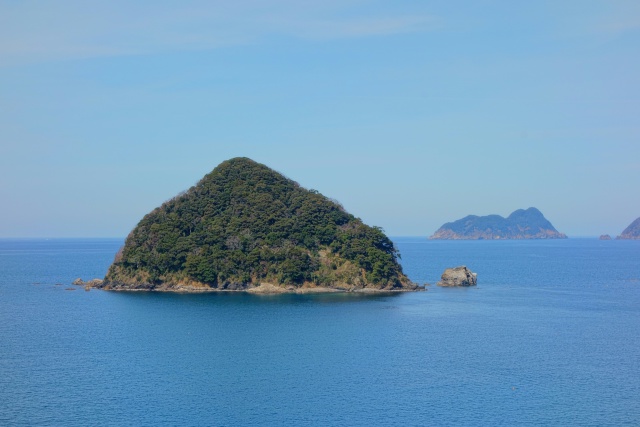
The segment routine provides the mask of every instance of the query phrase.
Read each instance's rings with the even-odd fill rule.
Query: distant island
[[[313,190],[308,190],[264,165],[247,158],[234,158],[221,164],[194,186],[146,215],[129,235],[103,281],[82,282],[87,286],[109,290],[129,290],[195,292],[230,290],[255,292],[376,291],[397,291],[420,289],[406,277],[397,259],[399,254],[391,240],[377,227],[371,227],[345,211],[341,205]]]
[[[621,235],[617,236],[616,239],[625,240],[640,240],[640,217],[634,221],[623,231]]]
[[[611,236],[609,234],[599,235],[599,240],[612,240]]]
[[[480,240],[517,239],[566,239],[566,235],[557,231],[538,209],[532,207],[525,210],[521,209],[515,211],[506,218],[499,215],[480,216],[470,215],[459,220],[445,224],[436,231],[429,239],[436,240]]]

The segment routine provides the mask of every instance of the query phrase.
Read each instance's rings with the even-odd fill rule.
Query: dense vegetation
[[[343,286],[392,288],[410,284],[397,261],[398,252],[380,228],[367,226],[360,220],[349,214],[337,203],[312,190],[308,190],[263,165],[246,158],[236,158],[222,163],[196,185],[145,216],[127,238],[125,245],[107,274],[105,282],[158,284],[192,281],[222,288],[239,284],[256,284],[262,282],[297,286],[306,283],[324,286]]]

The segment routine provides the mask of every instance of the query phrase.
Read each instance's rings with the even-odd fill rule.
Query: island
[[[399,252],[381,228],[368,226],[345,210],[339,203],[322,195],[318,191],[305,189],[297,183],[264,165],[247,158],[235,158],[222,163],[187,191],[166,202],[145,216],[130,233],[102,281],[81,282],[92,288],[122,291],[157,291],[180,292],[239,291],[263,293],[340,291],[347,292],[408,291],[423,289],[408,279],[398,261]]]
[[[478,216],[470,215],[456,221],[444,224],[428,239],[437,240],[472,240],[529,239],[566,239],[566,235],[557,231],[538,209],[531,207],[525,210],[521,209],[517,210],[506,218],[499,215]]]
[[[458,266],[460,267],[448,268],[442,273],[441,280],[437,284],[437,286],[444,287],[462,287],[477,286],[477,273],[474,273],[465,266]]]
[[[599,240],[605,240],[603,241],[612,240],[611,236],[608,234],[604,234],[599,236]]]
[[[620,235],[616,237],[616,239],[623,240],[640,240],[640,216],[630,224]]]

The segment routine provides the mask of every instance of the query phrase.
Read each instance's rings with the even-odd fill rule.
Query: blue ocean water
[[[640,242],[575,239],[550,241],[431,241],[421,238],[396,238],[405,271],[413,281],[435,283],[444,268],[464,264],[479,274],[477,288],[454,289],[429,286],[428,291],[387,296],[355,295],[269,295],[221,294],[191,295],[67,290],[75,277],[103,277],[122,240],[0,240],[0,425],[445,425],[640,425]]]

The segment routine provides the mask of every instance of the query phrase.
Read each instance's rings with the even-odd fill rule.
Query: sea
[[[289,295],[125,293],[83,289],[70,284],[76,278],[103,278],[123,239],[0,239],[0,426],[430,426],[640,426],[640,241],[600,241],[594,238],[515,241],[430,241],[424,238],[393,238],[401,253],[403,269],[414,282],[429,283],[426,291],[384,295],[340,294]],[[435,285],[445,268],[465,265],[478,274],[478,287],[440,288]]]

